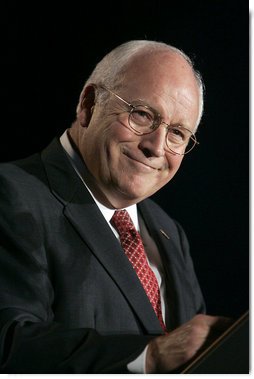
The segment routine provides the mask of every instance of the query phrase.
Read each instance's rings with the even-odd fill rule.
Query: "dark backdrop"
[[[181,48],[195,60],[197,69],[201,71],[206,85],[205,112],[198,134],[200,146],[185,158],[181,169],[172,181],[153,198],[182,224],[188,236],[196,269],[207,303],[209,313],[238,316],[248,308],[249,266],[249,166],[249,99],[248,82],[249,10],[247,1],[208,0],[183,2],[171,1],[109,1],[102,1],[102,3],[73,1],[66,3],[25,2],[2,1],[0,17],[4,29],[1,53],[1,109],[0,162],[24,157],[44,148],[55,135],[60,135],[73,120],[78,97],[84,81],[97,61],[107,52],[118,44],[131,39],[152,39],[165,41]]]

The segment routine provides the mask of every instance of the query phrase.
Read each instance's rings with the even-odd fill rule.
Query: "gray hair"
[[[188,56],[181,50],[171,45],[161,42],[145,40],[131,40],[120,45],[104,56],[100,62],[96,66],[91,74],[85,82],[83,89],[89,84],[93,83],[96,84],[101,84],[115,90],[119,87],[124,79],[124,73],[126,68],[131,61],[133,59],[139,54],[156,51],[172,51],[182,56],[191,67],[198,84],[200,92],[199,111],[199,115],[196,128],[197,128],[202,117],[204,105],[204,84],[201,75],[194,67],[194,63],[189,56]],[[76,110],[80,111],[80,102]]]

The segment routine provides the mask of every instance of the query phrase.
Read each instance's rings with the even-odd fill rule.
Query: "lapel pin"
[[[170,238],[166,233],[164,230],[160,229],[161,234],[169,240]]]

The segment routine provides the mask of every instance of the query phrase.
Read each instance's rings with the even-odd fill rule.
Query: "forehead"
[[[141,52],[133,56],[125,67],[124,70],[124,76],[126,80],[131,80],[131,78],[135,78],[135,80],[144,78],[151,80],[154,78],[158,79],[161,78],[175,79],[180,79],[182,76],[187,77],[195,82],[196,82],[192,67],[190,65],[183,56],[178,53],[174,51],[166,50],[157,50],[159,51],[145,52]]]
[[[188,118],[190,123],[195,123],[198,117],[200,103],[200,92],[198,83],[192,68],[186,60],[180,55],[174,52],[167,51],[163,51],[158,53],[140,54],[130,62],[125,72],[124,79],[124,84],[121,92],[129,100],[139,99],[151,106],[157,108],[160,113],[168,113],[177,112]]]

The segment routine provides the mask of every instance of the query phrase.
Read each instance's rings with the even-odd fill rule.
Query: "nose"
[[[160,125],[156,130],[149,134],[148,134],[141,136],[141,141],[140,139],[139,147],[142,151],[146,157],[161,157],[165,155],[166,135],[167,131],[165,127],[162,126],[164,125]]]

